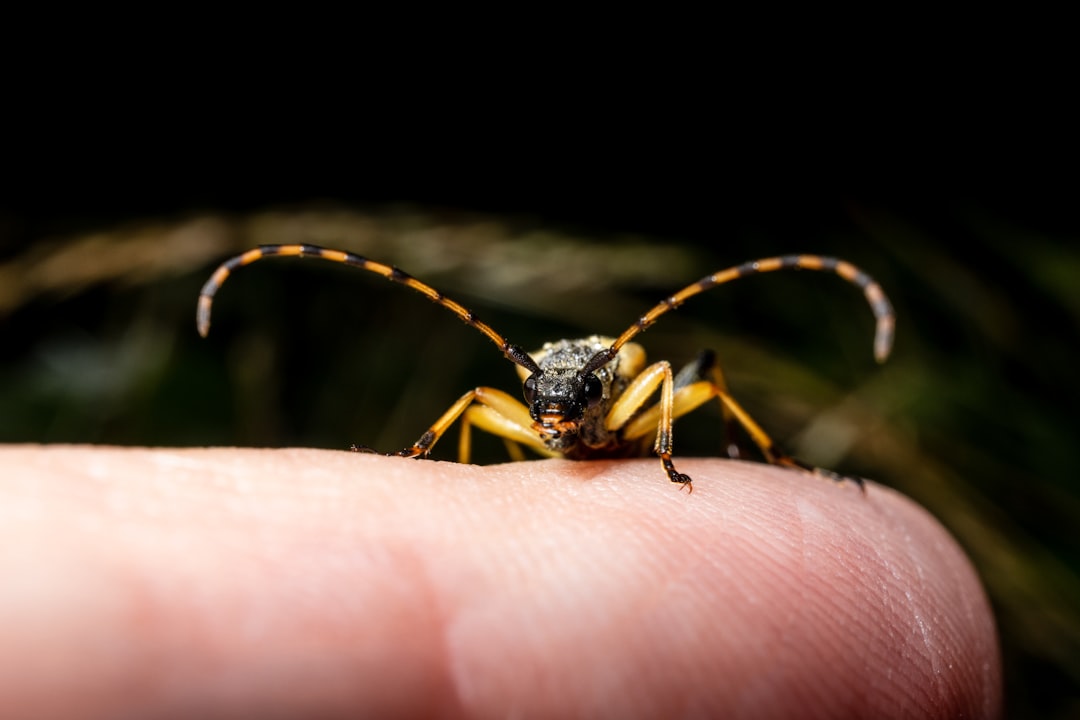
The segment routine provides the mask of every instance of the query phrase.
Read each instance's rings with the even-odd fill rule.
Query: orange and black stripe
[[[790,255],[747,262],[709,275],[666,298],[642,316],[616,339],[607,353],[612,357],[627,342],[653,324],[660,316],[678,307],[689,298],[717,286],[749,275],[788,269],[799,269],[832,272],[862,289],[876,319],[876,330],[874,342],[874,354],[877,361],[882,362],[888,357],[892,345],[895,325],[895,317],[891,304],[879,284],[866,273],[849,262],[835,258],[812,255]],[[597,364],[590,361],[590,366]]]
[[[205,338],[209,331],[213,299],[216,293],[235,270],[267,257],[313,257],[362,269],[380,275],[393,282],[410,288],[424,295],[434,302],[448,309],[464,322],[482,333],[495,343],[508,359],[535,372],[537,368],[529,355],[519,347],[509,344],[502,335],[480,320],[469,310],[430,286],[414,278],[398,268],[380,263],[349,252],[302,244],[286,245],[266,245],[247,251],[224,262],[205,283],[200,293],[197,309],[197,330]]]

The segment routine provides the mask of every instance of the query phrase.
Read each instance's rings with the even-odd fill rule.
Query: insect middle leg
[[[682,388],[703,380],[709,380],[720,389],[722,394],[729,394],[725,377],[717,360],[715,351],[709,350],[702,350],[694,361],[686,366],[675,376],[674,385],[676,397]],[[721,401],[719,403],[724,424],[727,455],[734,460],[745,456],[739,442],[740,435],[739,431],[740,425],[729,407]],[[676,412],[676,417],[689,411]]]

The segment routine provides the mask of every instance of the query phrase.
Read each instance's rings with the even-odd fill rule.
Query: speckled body
[[[605,425],[605,419],[616,401],[644,365],[645,353],[639,344],[627,343],[611,361],[597,369],[594,373],[601,383],[603,390],[600,402],[586,409],[577,431],[544,438],[545,445],[550,449],[572,459],[607,457],[625,457],[642,454],[640,443],[624,443],[618,433],[608,430]],[[537,394],[546,397],[573,397],[575,390],[575,379],[587,362],[600,352],[610,348],[613,338],[594,335],[586,338],[545,343],[541,349],[529,353],[543,372],[539,376]],[[523,380],[529,373],[523,368],[518,368]]]

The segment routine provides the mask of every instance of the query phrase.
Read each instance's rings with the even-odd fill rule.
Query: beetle
[[[419,292],[486,336],[518,368],[525,404],[504,391],[483,386],[468,390],[411,445],[391,455],[414,458],[426,456],[455,421],[460,421],[459,462],[469,462],[472,427],[504,438],[513,459],[523,459],[522,444],[543,456],[577,459],[630,457],[647,454],[650,444],[669,480],[692,492],[691,478],[674,468],[672,430],[674,420],[712,400],[717,400],[729,431],[741,426],[768,462],[816,474],[836,480],[852,480],[862,488],[864,481],[808,465],[783,452],[729,393],[714,354],[708,351],[676,375],[666,360],[647,364],[644,349],[632,339],[693,296],[745,276],[789,269],[831,272],[861,289],[876,319],[874,357],[883,363],[891,349],[896,321],[892,306],[880,285],[867,274],[847,261],[819,255],[788,255],[751,261],[710,274],[660,301],[615,338],[599,335],[548,343],[533,353],[511,343],[467,308],[399,269],[349,252],[302,244],[259,246],[225,261],[204,284],[198,299],[196,319],[198,333],[204,337],[209,333],[212,303],[217,292],[236,269],[270,257],[313,257],[369,271]],[[729,456],[739,457],[736,444],[728,447]],[[354,445],[352,449],[373,452],[370,448]],[[649,402],[659,388],[659,402]]]

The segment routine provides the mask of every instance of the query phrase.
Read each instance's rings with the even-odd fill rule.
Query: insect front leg
[[[459,462],[469,463],[471,455],[471,431],[473,426],[504,439],[510,457],[516,461],[525,459],[519,445],[526,445],[541,454],[554,457],[559,454],[549,450],[532,426],[533,422],[527,407],[509,394],[493,388],[479,387],[474,392],[475,403],[466,409],[461,420],[459,443]]]
[[[688,413],[715,398],[719,399],[724,411],[725,418],[730,417],[748,434],[767,462],[811,473],[838,482],[849,480],[855,483],[865,491],[864,483],[861,478],[841,475],[832,471],[807,464],[785,453],[735,400],[721,386],[710,380],[702,380],[682,387],[674,394],[672,415],[676,418]],[[624,430],[624,438],[642,437],[662,423],[665,414],[662,406],[656,406],[635,417]]]
[[[660,390],[660,402],[656,408],[659,416],[643,429],[636,421],[624,429],[623,439],[632,440],[645,437],[652,429],[657,433],[653,449],[660,458],[665,471],[671,481],[685,486],[692,493],[692,484],[690,476],[677,472],[672,461],[674,405],[674,380],[670,364],[666,361],[660,361],[648,367],[635,378],[614,403],[605,421],[608,430],[617,431],[624,428],[630,420],[645,404],[659,386]]]
[[[474,426],[503,438],[513,459],[524,459],[517,444],[524,444],[545,455],[555,456],[532,429],[532,422],[528,410],[522,403],[503,391],[488,387],[477,387],[461,396],[414,444],[400,451],[388,455],[413,458],[418,457],[427,457],[436,443],[459,418],[461,419],[459,447],[459,462],[468,463],[471,453],[471,430]],[[353,450],[365,452],[375,452],[370,448],[354,445]]]
[[[453,423],[460,417],[476,398],[479,391],[491,389],[477,388],[466,393],[457,400],[414,444],[395,453],[388,453],[386,455],[406,457],[427,457],[436,443]],[[351,449],[355,451],[366,452],[376,452],[372,449],[367,447],[354,444]]]

